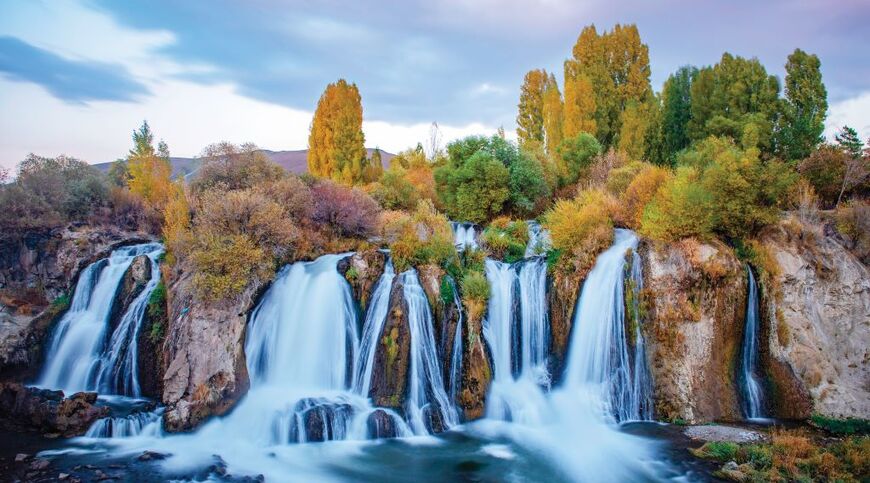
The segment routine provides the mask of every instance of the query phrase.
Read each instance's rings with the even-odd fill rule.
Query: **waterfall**
[[[740,381],[743,395],[743,408],[744,416],[748,419],[758,419],[764,417],[763,402],[763,390],[757,375],[759,371],[758,362],[759,302],[757,284],[751,268],[747,266],[747,274],[748,292],[743,343],[742,351]]]
[[[147,411],[135,412],[126,416],[102,418],[94,423],[86,432],[85,437],[94,438],[126,438],[143,435],[146,436],[160,436],[163,434],[162,425],[162,419],[163,409],[160,408],[154,411]]]
[[[645,342],[642,331],[643,314],[640,308],[640,299],[643,288],[642,260],[637,250],[632,250],[631,261],[628,277],[631,293],[631,306],[626,308],[632,311],[633,329],[633,351],[631,355],[632,365],[632,380],[630,389],[622,403],[627,405],[627,414],[636,416],[637,420],[653,420],[652,378],[649,369],[645,348]]]
[[[81,272],[69,310],[58,323],[47,350],[46,364],[38,381],[37,386],[61,389],[68,393],[83,391],[97,391],[105,393],[138,396],[139,392],[137,359],[138,355],[137,337],[150,295],[159,282],[157,259],[163,252],[163,247],[155,242],[116,249],[109,256],[90,265]],[[122,316],[116,328],[107,340],[106,334],[114,300],[124,275],[135,257],[147,254],[151,264],[151,279]]]
[[[525,258],[530,258],[544,253],[551,247],[551,243],[549,233],[537,221],[531,220],[526,222],[528,227],[528,241],[525,253]]]
[[[458,418],[453,401],[447,395],[442,378],[442,371],[432,327],[432,316],[427,297],[420,283],[416,270],[412,269],[402,273],[403,294],[408,307],[407,315],[411,336],[408,398],[405,405],[410,425],[416,434],[425,434],[432,431],[432,422],[439,422],[445,429],[457,424]]]
[[[645,411],[643,401],[649,398],[647,390],[640,384],[635,385],[625,328],[624,286],[625,256],[629,250],[634,251],[639,243],[636,235],[628,230],[616,229],[613,245],[598,257],[583,286],[574,313],[572,336],[565,376],[565,386],[570,387],[584,386],[601,392],[600,397],[604,412],[619,421],[639,420],[648,418],[648,406]],[[637,345],[641,345],[643,339],[637,339]]]
[[[395,277],[395,272],[392,260],[388,258],[384,272],[381,276],[373,292],[363,327],[363,331],[360,346],[360,357],[357,365],[353,387],[355,392],[363,396],[368,395],[370,389],[373,366],[380,336],[383,330],[389,308],[390,291]]]
[[[450,222],[450,224],[454,234],[454,244],[459,251],[463,251],[467,248],[478,249],[476,229],[474,223],[462,222]]]
[[[492,288],[486,317],[483,324],[484,336],[493,358],[493,380],[486,406],[487,417],[493,419],[520,421],[538,419],[540,388],[549,389],[550,379],[546,366],[548,354],[549,322],[546,295],[546,262],[543,257],[534,257],[512,265],[489,259],[485,263],[486,276]]]
[[[462,339],[463,311],[461,300],[454,280],[450,277],[448,280],[454,295],[453,300],[458,316],[457,322],[453,338],[453,344],[449,369],[449,387],[450,401],[455,404],[461,383],[462,355],[463,348]]]

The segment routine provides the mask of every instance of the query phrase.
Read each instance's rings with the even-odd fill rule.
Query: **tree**
[[[199,193],[212,189],[232,190],[250,188],[267,182],[280,180],[287,175],[286,171],[274,162],[254,144],[248,143],[239,146],[228,142],[222,142],[208,145],[200,155],[201,165],[191,183],[193,191]]]
[[[331,178],[347,184],[360,183],[367,162],[362,129],[362,107],[360,94],[355,84],[349,84],[342,78],[336,82],[327,86],[318,103],[310,129],[308,160],[309,172],[317,176]]]
[[[773,123],[779,111],[779,83],[776,77],[768,74],[762,64],[756,59],[747,59],[726,53],[715,66],[702,68],[691,84],[691,117],[688,124],[688,133],[691,140],[696,141],[712,136],[727,136],[746,145],[750,140],[758,143],[758,147],[768,152],[772,146]]]
[[[601,146],[593,135],[583,132],[574,137],[564,139],[558,150],[560,158],[562,163],[560,167],[562,182],[562,186],[576,182],[582,173],[589,165],[594,157],[601,153]]]
[[[630,159],[637,160],[643,159],[647,151],[647,136],[649,129],[654,107],[651,103],[641,103],[631,102],[621,114],[621,125],[618,145],[618,149],[627,155]]]
[[[519,157],[509,166],[510,203],[512,212],[519,216],[529,216],[534,214],[541,200],[549,195],[550,191],[546,181],[543,168],[537,160],[520,151]]]
[[[680,68],[666,80],[662,92],[662,121],[661,128],[664,157],[670,165],[674,166],[677,153],[689,145],[690,141],[687,129],[691,114],[691,87],[693,79],[698,75],[698,69],[691,66],[686,66]]]
[[[804,159],[823,141],[824,122],[828,106],[826,89],[822,79],[819,58],[815,55],[808,54],[800,49],[796,49],[789,57],[786,66],[785,89],[785,98],[778,134],[778,152],[787,159]]]
[[[850,157],[854,159],[858,159],[862,156],[863,144],[858,135],[856,130],[848,126],[843,126],[835,135],[835,140],[838,146]]]
[[[116,186],[125,187],[129,184],[130,174],[126,159],[121,158],[114,161],[110,167],[106,177]]]
[[[501,213],[510,196],[510,167],[518,160],[519,154],[515,145],[495,135],[490,138],[479,136],[471,136],[452,142],[447,146],[448,156],[447,163],[435,170],[434,177],[437,189],[437,195],[446,212],[454,219],[466,221],[483,222]]]
[[[605,148],[615,145],[620,129],[621,113],[630,102],[643,102],[651,96],[649,56],[647,46],[642,43],[636,26],[616,24],[612,31],[599,35],[593,24],[582,30],[573,49],[573,58],[565,62],[565,136],[569,137],[587,129],[590,120],[594,120],[594,134]],[[590,106],[594,112],[590,119],[588,115]]]
[[[542,109],[544,134],[545,152],[550,156],[555,156],[558,147],[562,140],[563,128],[563,104],[561,94],[554,76],[550,74],[544,90],[543,99],[543,111]]]
[[[544,139],[543,101],[545,89],[549,78],[545,70],[530,70],[525,76],[521,91],[516,121],[517,125],[517,134],[520,147],[531,141],[543,143]]]
[[[141,197],[152,207],[158,210],[162,210],[169,198],[171,185],[171,167],[168,148],[164,142],[160,141],[159,150],[155,150],[153,143],[153,135],[147,121],[143,121],[139,129],[133,132],[133,137],[134,148],[128,153],[127,164],[129,172],[128,186],[131,192]]]

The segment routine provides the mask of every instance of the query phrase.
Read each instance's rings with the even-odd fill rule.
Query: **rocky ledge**
[[[95,405],[98,394],[90,392],[80,392],[66,398],[63,392],[28,387],[17,383],[0,383],[0,423],[6,429],[17,431],[37,432],[49,437],[69,437],[83,435],[94,421],[109,415],[109,408]]]

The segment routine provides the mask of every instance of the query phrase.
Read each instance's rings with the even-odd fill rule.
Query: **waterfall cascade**
[[[602,393],[600,399],[609,415],[619,421],[649,419],[650,409],[644,402],[650,399],[648,391],[650,385],[642,380],[646,377],[633,371],[625,327],[624,278],[626,252],[636,250],[638,238],[628,230],[616,229],[613,246],[599,256],[584,284],[574,312],[573,331],[565,375],[565,386],[584,385],[588,387],[597,387]],[[639,347],[643,339],[637,339]]]
[[[37,385],[44,387],[61,389],[68,393],[83,391],[97,391],[101,393],[140,396],[137,361],[138,357],[137,336],[150,295],[159,282],[158,257],[163,251],[161,244],[149,243],[115,249],[108,258],[97,261],[83,270],[76,286],[70,308],[58,323],[47,350],[46,363]],[[147,255],[151,264],[151,278],[123,315],[113,333],[107,337],[113,302],[125,272],[135,258],[141,255]]]
[[[450,224],[454,234],[454,243],[458,250],[462,251],[467,248],[478,249],[476,228],[473,223],[463,222],[450,222]]]
[[[743,398],[743,408],[744,416],[748,419],[759,419],[765,417],[763,407],[764,396],[762,386],[757,375],[759,371],[758,356],[759,321],[759,301],[757,284],[751,268],[747,266],[747,278],[748,290],[744,334],[742,348],[740,382]]]
[[[370,304],[366,314],[360,347],[360,357],[357,364],[357,369],[354,375],[354,392],[361,395],[368,395],[370,389],[373,366],[378,345],[378,341],[386,320],[389,307],[390,292],[395,276],[395,271],[392,260],[388,258],[384,270],[372,294]]]

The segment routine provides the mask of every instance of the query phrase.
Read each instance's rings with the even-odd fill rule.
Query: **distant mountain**
[[[296,150],[274,151],[265,150],[261,150],[275,162],[291,173],[300,174],[307,172],[307,154],[308,150]],[[173,168],[172,177],[183,176],[191,174],[197,170],[200,163],[198,158],[172,157],[170,159]],[[385,169],[389,167],[389,162],[395,155],[380,149],[383,166]],[[104,172],[108,171],[112,162],[94,164],[94,167]],[[367,147],[367,156],[371,157],[374,149]]]

